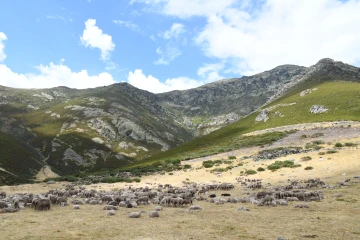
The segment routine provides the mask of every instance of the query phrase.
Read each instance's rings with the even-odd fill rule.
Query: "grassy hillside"
[[[316,85],[308,84],[297,88],[289,94],[262,108],[273,108],[269,114],[270,119],[266,122],[255,122],[255,119],[260,112],[254,113],[241,120],[203,137],[198,138],[165,152],[147,159],[128,166],[132,167],[146,165],[160,160],[171,159],[187,159],[214,154],[221,152],[248,146],[265,144],[285,136],[287,133],[272,133],[256,136],[244,137],[242,134],[264,129],[293,124],[342,120],[352,120],[356,121],[360,120],[360,83],[352,82],[339,82],[336,81],[323,83]],[[328,113],[314,114],[309,112],[312,105],[323,105],[329,109]],[[318,89],[305,96],[300,97],[300,92],[307,88]]]
[[[37,152],[25,144],[21,142],[2,132],[0,132],[0,147],[1,151],[0,158],[0,167],[7,170],[9,172],[0,171],[0,185],[5,185],[17,183],[22,183],[27,182],[31,180],[32,176],[38,172],[42,166],[41,157]]]

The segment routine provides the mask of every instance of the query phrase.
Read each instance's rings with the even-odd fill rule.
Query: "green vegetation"
[[[254,113],[236,122],[202,137],[197,138],[191,141],[162,153],[129,165],[127,168],[150,164],[153,162],[169,158],[174,158],[189,159],[211,155],[230,150],[253,146],[259,146],[268,144],[281,138],[285,137],[288,133],[284,132],[275,132],[252,136],[243,136],[242,134],[264,129],[287,125],[302,123],[320,122],[325,121],[350,120],[357,121],[360,117],[360,84],[355,82],[323,82],[327,79],[317,78],[297,86],[287,94],[265,107],[269,107],[278,106],[268,114],[270,118],[267,122],[255,122],[255,119],[259,112]],[[313,104],[324,105],[330,110],[326,113],[318,114],[310,114],[309,110]],[[302,90],[315,87],[319,89],[301,98],[299,94]],[[313,138],[325,135],[320,132],[309,136]],[[286,117],[279,117],[274,113],[278,111]],[[321,147],[314,144],[311,148],[319,149]],[[297,103],[287,107],[286,104]]]
[[[294,168],[299,167],[302,165],[298,164],[295,165],[293,161],[287,160],[283,161],[276,161],[273,163],[267,166],[267,169],[273,171],[275,171],[281,168]]]
[[[358,144],[350,142],[346,142],[344,145],[348,147],[354,147],[358,146]]]
[[[302,161],[307,161],[312,160],[312,157],[308,156],[304,156],[306,157],[302,157],[301,160]]]
[[[309,166],[305,167],[305,170],[312,170],[314,168],[312,166]]]
[[[250,169],[248,170],[247,170],[244,172],[248,175],[253,175],[257,173],[257,171]]]
[[[17,183],[28,183],[32,182],[32,176],[36,174],[40,170],[43,165],[41,156],[33,149],[24,143],[14,138],[7,134],[0,132],[0,147],[1,151],[0,158],[0,166],[9,172],[0,171],[0,185],[11,185]]]
[[[229,156],[229,159],[232,160],[236,159],[236,156]]]
[[[338,142],[338,143],[335,144],[334,147],[339,148],[343,147],[343,144]]]
[[[265,171],[266,169],[262,167],[258,167],[257,170],[259,172]]]
[[[328,154],[333,154],[339,152],[336,150],[332,149],[325,152]]]

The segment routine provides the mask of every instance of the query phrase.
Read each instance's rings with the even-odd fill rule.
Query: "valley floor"
[[[355,129],[338,132],[337,129],[322,129],[324,136],[320,137],[325,143],[322,150],[292,155],[272,160],[260,161],[255,162],[250,159],[240,161],[240,158],[254,154],[264,148],[248,148],[229,153],[183,162],[192,166],[192,170],[173,172],[173,175],[159,175],[143,176],[141,182],[132,184],[122,183],[88,185],[87,189],[108,190],[127,187],[154,186],[168,183],[174,186],[182,186],[185,181],[209,183],[210,182],[227,182],[235,184],[235,189],[227,192],[233,197],[243,197],[253,190],[245,190],[234,180],[242,170],[265,167],[275,161],[292,159],[303,166],[296,168],[283,168],[273,172],[267,170],[247,177],[254,178],[262,178],[266,187],[268,183],[274,186],[287,184],[288,179],[298,179],[319,178],[329,185],[336,185],[341,179],[350,179],[350,186],[343,186],[332,189],[311,189],[323,191],[325,198],[318,202],[307,202],[309,209],[293,208],[298,202],[289,202],[289,206],[280,206],[276,207],[258,206],[248,203],[227,203],[219,205],[203,201],[194,201],[206,210],[190,213],[186,212],[186,208],[165,208],[160,213],[160,218],[149,218],[146,214],[137,220],[126,217],[129,209],[121,208],[117,211],[115,216],[107,216],[105,211],[98,205],[83,205],[80,210],[72,210],[71,206],[64,207],[56,206],[49,211],[40,212],[27,208],[17,213],[11,214],[0,214],[0,226],[1,232],[0,239],[265,239],[277,239],[280,235],[287,239],[360,239],[360,183],[356,183],[355,176],[360,176],[360,147],[344,147],[332,154],[319,155],[320,151],[332,148],[336,142],[355,142],[360,143],[359,135],[353,134]],[[228,156],[237,156],[233,164],[244,163],[244,165],[222,173],[222,177],[218,177],[207,169],[201,168],[203,160],[228,159]],[[63,182],[54,184],[40,184],[0,187],[0,192],[4,191],[10,194],[21,192],[41,193],[52,189],[65,187]],[[266,148],[271,148],[291,144],[291,146],[303,146],[307,142],[314,140],[301,138],[301,135],[310,135],[319,130],[305,129],[289,136],[289,140],[284,139]],[[141,205],[135,211],[148,211],[154,209],[154,205],[145,206]],[[251,211],[236,211],[239,206],[247,207]],[[313,160],[305,161],[300,161],[304,156],[310,156]],[[209,191],[218,195],[225,191]],[[303,170],[307,166],[312,166],[313,170]],[[333,197],[333,194],[341,194],[341,197]],[[229,166],[224,164],[219,167]],[[331,135],[335,130],[336,134]]]

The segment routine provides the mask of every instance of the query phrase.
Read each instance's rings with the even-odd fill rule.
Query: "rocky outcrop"
[[[310,112],[314,114],[322,113],[326,113],[329,109],[324,106],[320,105],[314,105],[310,108]]]
[[[261,121],[265,122],[269,120],[269,114],[268,110],[264,109],[265,110],[262,110],[260,114],[256,117],[255,122],[261,122]]]
[[[309,89],[307,89],[305,90],[300,93],[300,97],[302,97],[311,93],[311,90]]]

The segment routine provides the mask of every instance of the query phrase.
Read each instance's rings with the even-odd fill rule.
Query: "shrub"
[[[281,168],[286,167],[292,168],[302,166],[298,164],[296,165],[294,165],[294,162],[289,160],[284,160],[286,161],[276,161],[273,163],[267,166],[267,169],[272,171],[276,171],[276,170]]]
[[[348,142],[344,144],[345,146],[350,147],[354,147],[358,146],[358,144],[350,142]]]
[[[301,135],[301,137],[299,138],[303,139],[307,138],[307,135]]]
[[[236,156],[229,156],[229,159],[232,160],[236,159]]]
[[[316,133],[310,136],[311,138],[315,138],[319,137],[324,136],[324,133],[323,133],[320,132]]]
[[[325,155],[327,153],[323,152],[319,152],[319,155]]]
[[[232,164],[234,162],[230,161],[226,161],[226,160],[222,162],[225,164]]]
[[[209,160],[205,161],[201,164],[206,168],[210,168],[214,166],[215,164],[213,161]]]
[[[237,166],[243,166],[245,164],[241,163],[238,163]]]
[[[312,141],[312,143],[317,145],[321,144],[325,144],[326,143],[322,140],[316,140]]]
[[[173,173],[171,172],[169,172],[168,175],[173,175]]]
[[[343,147],[342,143],[338,143],[340,142],[336,143],[334,147],[339,148]]]
[[[305,170],[312,170],[314,168],[312,166],[309,166],[305,167]]]
[[[248,170],[247,170],[244,172],[248,175],[252,175],[257,173],[257,171],[250,169]]]
[[[256,171],[260,172],[265,171],[265,168],[260,167],[256,169],[258,170]]]
[[[308,161],[313,159],[309,156],[304,156],[306,157],[302,157],[301,160],[302,161]]]
[[[187,164],[186,164],[182,167],[185,169],[191,169],[191,165]]]
[[[333,149],[331,150],[329,150],[325,153],[330,154],[337,153],[338,151]]]

